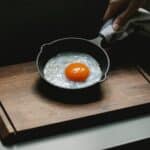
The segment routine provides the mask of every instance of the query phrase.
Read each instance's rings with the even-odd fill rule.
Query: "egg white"
[[[83,53],[77,52],[66,52],[58,54],[49,60],[48,61],[45,66],[44,69],[44,75],[46,80],[54,85],[64,88],[73,89],[77,89],[86,87],[92,85],[92,84],[97,82],[100,81],[100,80],[102,76],[102,72],[99,64],[98,63],[91,55]],[[65,70],[68,65],[73,63],[82,63],[88,66],[90,73],[88,77],[84,82],[80,82],[72,81],[67,78],[65,74]]]

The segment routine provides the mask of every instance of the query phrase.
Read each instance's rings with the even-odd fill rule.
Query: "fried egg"
[[[71,89],[77,89],[86,87],[92,85],[92,84],[97,82],[100,81],[100,80],[102,76],[102,71],[98,62],[90,55],[85,53],[75,52],[66,52],[58,54],[57,55],[50,59],[49,59],[44,68],[44,76],[47,81],[52,84],[59,87]]]

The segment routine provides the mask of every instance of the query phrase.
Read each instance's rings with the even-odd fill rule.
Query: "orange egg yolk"
[[[75,81],[82,82],[86,80],[90,73],[89,69],[85,64],[79,63],[73,63],[69,65],[68,65],[65,70],[65,74],[69,80]]]

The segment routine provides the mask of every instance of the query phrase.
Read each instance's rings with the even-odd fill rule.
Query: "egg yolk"
[[[82,82],[86,80],[90,73],[89,69],[85,64],[79,63],[73,63],[69,65],[68,65],[65,70],[65,74],[69,80],[75,81]]]

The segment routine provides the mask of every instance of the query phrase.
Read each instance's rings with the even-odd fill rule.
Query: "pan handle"
[[[112,27],[113,22],[114,18],[113,18],[109,20],[108,20],[102,27],[99,32],[97,37],[91,40],[91,42],[95,43],[97,45],[102,48],[103,46],[103,48],[108,47],[110,47],[111,43],[113,43],[113,37],[115,33],[114,29]]]
[[[95,44],[99,47],[102,48],[102,43],[104,39],[104,38],[100,33],[97,37],[91,40],[90,41]]]

